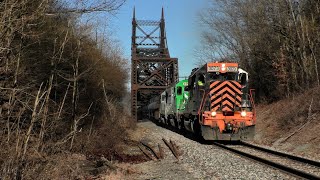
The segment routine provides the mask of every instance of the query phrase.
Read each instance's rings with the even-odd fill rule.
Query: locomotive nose
[[[219,110],[225,112],[233,112],[237,109],[240,109],[241,105],[242,96],[241,85],[236,81],[215,81],[210,84],[210,96],[211,108],[210,106],[211,111],[215,111]]]

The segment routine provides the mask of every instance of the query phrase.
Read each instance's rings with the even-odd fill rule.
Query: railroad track
[[[274,168],[278,169],[284,172],[295,176],[299,178],[311,179],[320,180],[320,162],[311,160],[296,156],[268,149],[244,142],[240,141],[239,143],[232,145],[226,145],[222,143],[214,142],[214,145],[227,150],[244,157],[267,165]]]

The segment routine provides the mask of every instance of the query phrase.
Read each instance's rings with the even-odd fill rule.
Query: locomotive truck
[[[256,115],[254,103],[254,91],[248,87],[248,73],[242,69],[238,67],[238,63],[211,62],[193,70],[187,80],[183,80],[166,89],[160,96],[157,102],[153,102],[148,106],[151,116],[160,123],[169,125],[181,129],[189,131],[201,137],[206,140],[248,140],[253,139],[255,131]],[[160,105],[155,107],[155,103]]]

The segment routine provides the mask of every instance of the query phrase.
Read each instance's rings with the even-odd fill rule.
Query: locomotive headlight
[[[212,111],[211,114],[212,117],[215,117],[217,113],[214,111]]]
[[[246,112],[247,111],[242,111],[241,114],[242,117],[245,117],[247,115]]]
[[[221,66],[221,70],[224,71],[226,70],[225,64],[222,64]]]

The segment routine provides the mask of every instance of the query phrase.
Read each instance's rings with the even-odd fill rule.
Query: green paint
[[[189,96],[189,92],[185,91],[184,92],[184,88],[188,85],[188,80],[181,80],[183,81],[179,81],[175,86],[175,91],[176,103],[176,107],[177,113],[180,113],[184,111],[186,103],[187,103],[187,100]]]

